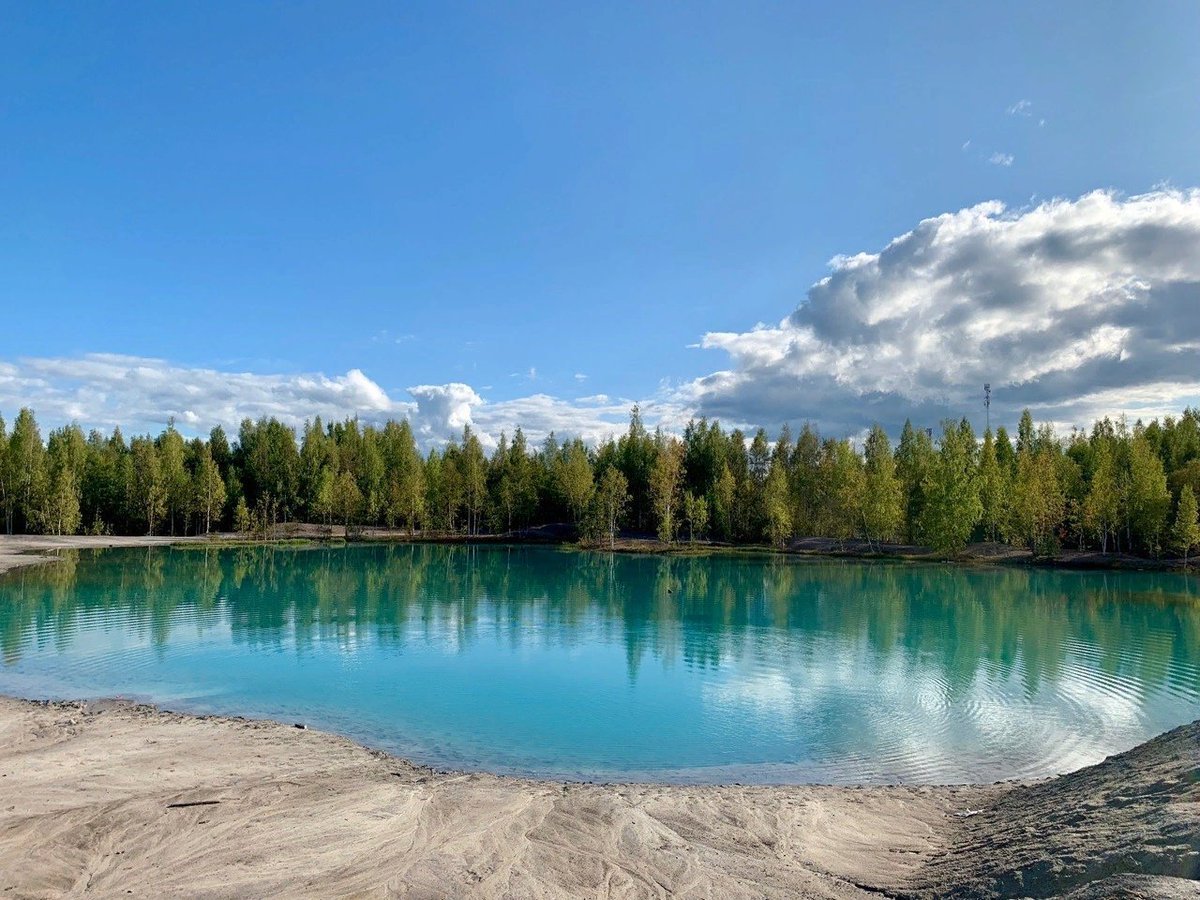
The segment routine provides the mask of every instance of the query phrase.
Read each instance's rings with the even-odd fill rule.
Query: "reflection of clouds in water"
[[[0,584],[0,682],[24,693],[23,675],[40,671],[62,696],[141,689],[158,700],[211,689],[227,699],[225,710],[285,710],[329,702],[325,724],[359,733],[368,721],[386,745],[443,734],[449,750],[427,761],[505,759],[539,772],[590,766],[612,777],[676,769],[719,780],[960,781],[1043,774],[1085,764],[1192,717],[1200,700],[1200,623],[1189,582],[1168,575],[1112,575],[826,563],[796,564],[743,559],[611,557],[549,550],[413,546],[302,552],[152,553],[115,551]]]
[[[1057,694],[1109,730],[1129,730],[1138,728],[1143,721],[1138,685],[1120,676],[1110,676],[1101,672],[1079,668],[1073,668],[1066,671],[1056,687]]]
[[[1101,760],[1114,742],[1133,746],[1145,731],[1146,721],[1137,680],[1092,669],[1069,656],[1054,680],[1046,679],[1036,693],[1026,690],[1026,662],[1019,655],[1007,666],[981,665],[965,685],[955,686],[938,659],[897,648],[876,651],[857,641],[825,641],[802,659],[791,658],[777,668],[764,670],[761,659],[753,670],[732,669],[721,681],[705,683],[701,696],[712,714],[732,720],[752,716],[783,736],[827,747],[826,755],[843,769],[851,759],[864,779],[966,781],[992,777],[1007,767],[1009,777],[1036,776],[1050,770],[1069,771]],[[806,735],[805,730],[831,733]],[[987,750],[980,761],[978,747]]]
[[[809,695],[807,703],[802,701],[795,682],[777,672],[761,672],[747,675],[739,673],[717,684],[705,683],[701,692],[707,703],[731,712],[749,707],[760,715],[775,715],[784,721],[800,707],[809,706],[818,698],[811,685],[805,686]]]

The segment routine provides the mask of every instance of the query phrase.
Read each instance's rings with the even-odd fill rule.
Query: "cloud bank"
[[[700,412],[730,420],[771,425],[810,419],[836,431],[855,432],[877,420],[894,429],[906,417],[925,423],[968,413],[980,421],[983,383],[993,384],[993,420],[1011,422],[1023,405],[1059,425],[1088,424],[1094,416],[1123,412],[1144,416],[1167,414],[1200,399],[1200,191],[1161,191],[1125,199],[1105,190],[1012,212],[994,201],[927,219],[880,251],[833,259],[832,273],[811,287],[800,307],[778,324],[739,333],[711,332],[701,346],[729,353],[732,367],[692,382],[687,399]]]
[[[24,358],[14,362],[0,362],[0,409],[12,415],[21,406],[33,406],[42,422],[50,427],[74,420],[89,428],[159,431],[172,418],[185,433],[203,433],[218,423],[233,433],[243,419],[271,416],[296,427],[316,415],[328,421],[353,416],[376,424],[391,418],[407,418],[425,447],[440,445],[470,425],[492,447],[503,430],[510,436],[520,424],[530,441],[539,442],[552,430],[561,437],[580,436],[592,444],[625,429],[632,401],[599,395],[567,401],[544,394],[497,402],[487,401],[467,383],[412,386],[403,397],[394,397],[356,368],[341,376],[239,373],[175,365],[160,359],[108,354],[66,358]],[[656,419],[678,424],[685,413],[663,400],[651,400],[646,411]]]
[[[1064,428],[1107,414],[1157,417],[1200,402],[1200,191],[1164,190],[1127,198],[1102,191],[1013,211],[994,201],[927,219],[877,252],[834,258],[830,274],[810,287],[800,306],[776,325],[705,334],[700,346],[727,354],[730,365],[696,380],[665,384],[640,400],[647,423],[678,431],[690,415],[704,415],[747,428],[813,421],[829,434],[856,434],[878,421],[894,433],[908,416],[923,426],[966,414],[982,425],[982,385],[992,383],[994,422],[1013,423],[1023,406]],[[520,424],[534,443],[551,431],[595,442],[624,430],[632,400],[597,394],[569,399],[541,393],[494,402],[466,383],[425,384],[390,393],[357,368],[342,375],[237,373],[181,366],[165,360],[97,353],[73,358],[24,358],[0,363],[0,409],[10,415],[27,404],[49,425],[75,420],[87,427],[158,431],[171,416],[188,432],[203,432],[216,423],[233,430],[244,417],[274,416],[296,426],[315,414],[331,420],[355,415],[370,423],[407,416],[425,446],[436,445],[471,425],[489,445]]]

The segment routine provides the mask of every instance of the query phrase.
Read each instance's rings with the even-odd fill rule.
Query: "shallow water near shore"
[[[431,765],[562,778],[696,782],[953,783],[1039,777],[1079,768],[1200,716],[1200,583],[1195,577],[1162,573],[1102,573],[731,556],[677,558],[586,553],[531,546],[354,545],[343,548],[150,548],[67,552],[60,563],[0,575],[0,693],[34,698],[128,696],[186,711],[267,717],[307,723]]]

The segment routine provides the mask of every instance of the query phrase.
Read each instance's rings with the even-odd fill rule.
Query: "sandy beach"
[[[361,747],[343,738],[278,723],[187,716],[120,702],[41,703],[0,698],[0,892],[15,897],[178,895],[220,897],[321,896],[478,897],[804,897],[1195,896],[1197,884],[1171,876],[1196,875],[1200,862],[1200,723],[1187,726],[1100,765],[1036,785],[973,787],[787,788],[565,784],[473,774],[437,773]]]
[[[120,896],[672,897],[1197,897],[1200,868],[1200,722],[1185,726],[1095,766],[1039,783],[949,787],[697,787],[644,784],[578,784],[432,771],[331,735],[282,723],[184,715],[119,701],[41,703],[0,697],[0,893],[8,897]],[[142,539],[5,538],[0,544],[0,565],[38,561],[55,548],[147,543]]]
[[[84,536],[74,535],[62,536],[40,535],[0,535],[0,573],[24,566],[37,565],[55,561],[58,552],[64,550],[99,549],[115,547],[133,547],[164,546],[185,542],[197,542],[207,540],[203,537],[142,536]]]

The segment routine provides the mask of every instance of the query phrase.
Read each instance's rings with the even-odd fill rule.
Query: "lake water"
[[[130,549],[72,553],[62,562],[0,576],[0,693],[37,698],[128,696],[181,710],[276,718],[328,729],[431,765],[570,778],[725,782],[942,783],[1051,775],[1086,765],[1200,715],[1200,580],[1182,575],[1084,572],[803,560],[758,556],[672,558],[584,553],[545,547],[360,545],[341,549]]]

